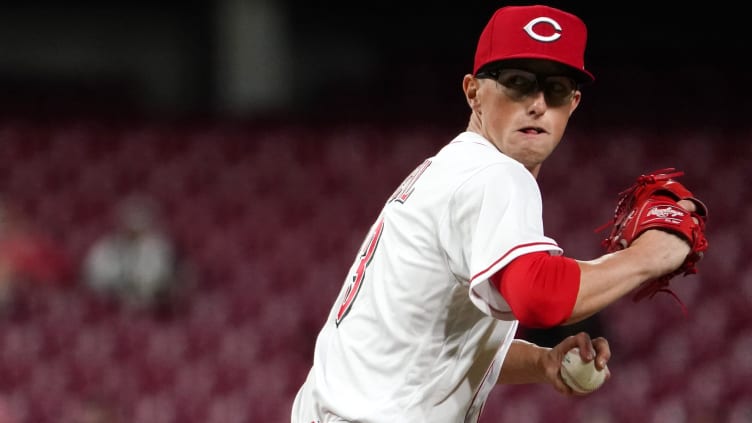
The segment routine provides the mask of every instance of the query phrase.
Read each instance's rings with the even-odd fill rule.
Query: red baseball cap
[[[580,82],[592,82],[595,78],[584,66],[584,56],[587,38],[587,29],[583,21],[575,15],[552,7],[541,5],[529,6],[505,6],[496,11],[480,35],[474,61],[474,75],[486,64],[509,59],[541,59],[554,61],[567,66],[573,70],[573,76]]]

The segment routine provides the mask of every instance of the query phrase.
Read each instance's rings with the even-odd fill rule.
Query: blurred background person
[[[344,252],[356,247],[374,209],[435,142],[465,123],[466,104],[449,88],[472,60],[466,53],[476,43],[478,18],[500,6],[497,2],[419,3],[421,17],[380,4],[364,15],[360,3],[336,1],[325,9],[304,1],[222,0],[215,2],[6,2],[0,14],[0,140],[0,196],[12,200],[37,230],[63,245],[74,261],[76,289],[32,291],[35,307],[0,321],[0,392],[11,398],[22,423],[62,423],[63,410],[91,392],[111,391],[125,422],[137,422],[143,405],[176,417],[159,423],[284,422],[295,392],[307,373],[314,329],[339,287],[320,282],[336,279]],[[489,401],[483,423],[696,421],[702,410],[717,414],[710,421],[748,422],[752,403],[752,266],[743,256],[752,241],[744,230],[752,220],[748,207],[752,128],[748,118],[746,69],[735,61],[746,24],[730,3],[712,8],[686,8],[684,18],[631,3],[615,12],[611,3],[556,2],[592,22],[593,45],[586,63],[602,76],[568,129],[569,137],[542,176],[546,229],[583,257],[599,253],[599,239],[587,222],[606,220],[612,211],[583,205],[602,204],[640,172],[667,166],[681,167],[713,209],[713,253],[702,260],[703,271],[678,294],[692,310],[684,320],[669,295],[638,305],[627,300],[599,318],[615,349],[614,367],[630,369],[599,392],[596,403],[562,404],[545,391],[514,388],[515,402]],[[109,226],[110,208],[132,192],[146,192],[161,205],[163,227],[196,278],[176,277],[168,313],[133,313],[110,302],[84,282],[84,259]],[[545,334],[546,343],[564,335],[557,330]],[[595,161],[595,150],[607,155]],[[589,122],[586,132],[576,122]]]
[[[84,283],[91,289],[107,298],[117,300],[136,309],[149,309],[161,306],[170,305],[176,294],[180,268],[177,251],[173,241],[160,223],[160,212],[155,201],[147,196],[133,195],[116,205],[112,230],[104,234],[92,244],[84,258],[83,267]]]
[[[15,302],[27,292],[33,294],[40,289],[69,286],[73,280],[73,266],[70,258],[60,243],[51,235],[39,228],[9,199],[0,198],[0,308],[6,311],[13,307]]]

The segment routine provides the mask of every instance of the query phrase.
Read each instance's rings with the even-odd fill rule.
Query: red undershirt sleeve
[[[573,310],[579,289],[580,279],[580,268],[574,259],[561,256],[553,256],[546,252],[538,252],[522,255],[514,260],[490,278],[491,283],[496,287],[509,305],[513,314],[521,324],[531,328],[544,328],[553,327],[564,323],[571,314]]]

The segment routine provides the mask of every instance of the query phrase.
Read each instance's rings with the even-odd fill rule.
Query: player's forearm
[[[523,340],[517,339],[513,341],[502,365],[500,376],[497,382],[499,384],[516,384],[539,383],[546,381],[545,372],[540,363],[541,357],[548,349]]]
[[[647,248],[631,248],[605,255],[591,261],[577,261],[581,271],[580,286],[574,308],[570,317],[564,324],[572,324],[591,316],[626,295],[644,282],[660,275],[659,265],[660,257],[657,252]]]

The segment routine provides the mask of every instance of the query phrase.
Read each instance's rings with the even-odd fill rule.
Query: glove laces
[[[645,283],[643,288],[639,289],[632,298],[633,302],[638,302],[646,298],[651,299],[660,292],[669,294],[679,305],[685,318],[688,316],[688,308],[674,291],[667,287],[672,276],[664,276],[655,281]]]
[[[618,199],[612,219],[599,227],[593,232],[600,233],[612,225],[617,226],[622,224],[626,215],[626,211],[632,208],[634,204],[627,204],[628,200],[635,200],[634,192],[650,184],[683,176],[684,172],[672,167],[660,169],[639,176],[633,185],[618,194]],[[686,306],[677,294],[668,287],[671,279],[674,275],[666,275],[654,281],[645,283],[634,295],[632,301],[637,302],[645,298],[651,299],[660,292],[669,294],[680,306],[685,317],[689,314]],[[602,240],[602,244],[605,248],[609,246],[609,238]],[[699,219],[702,225],[702,219]]]
[[[684,172],[671,167],[661,169],[645,174],[639,176],[633,185],[619,193],[616,207],[612,219],[595,229],[594,232],[599,233],[605,230],[611,225],[621,223],[616,221],[619,217],[624,215],[625,210],[632,207],[634,204],[627,204],[627,200],[634,197],[632,194],[639,189],[644,187],[649,184],[653,184],[657,181],[666,181],[684,175]],[[606,242],[604,239],[604,247]]]

